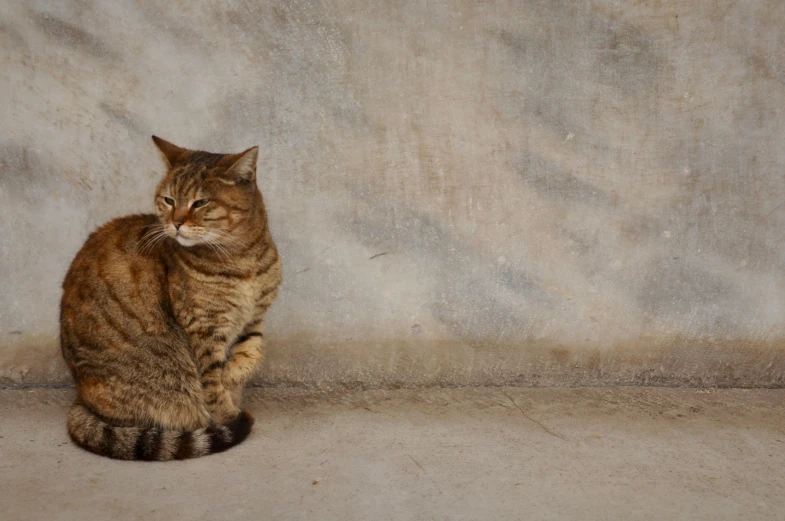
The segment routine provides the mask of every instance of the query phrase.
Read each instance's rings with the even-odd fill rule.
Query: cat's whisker
[[[152,230],[149,232],[145,233],[139,242],[140,245],[147,242],[148,241],[155,237],[163,231],[161,230]]]
[[[153,242],[150,248],[152,248],[162,243],[166,240],[168,236],[165,232],[161,232]]]
[[[143,254],[148,244],[153,241],[157,234],[158,233],[153,233],[155,234],[146,235],[138,242],[137,247],[137,254]]]
[[[139,242],[140,245],[145,243],[151,240],[156,237],[161,233],[164,231],[161,227],[160,229],[156,229],[150,230],[151,231],[145,233]]]
[[[217,254],[218,254],[218,252],[214,246],[208,238],[205,238],[204,240],[204,244],[208,246],[211,250]]]
[[[213,240],[215,245],[223,251],[226,255],[229,260],[234,260],[234,257],[228,249],[222,244],[218,241]]]
[[[233,258],[225,247],[213,239],[214,238],[207,237],[207,243],[212,249],[218,253],[220,257],[225,257],[227,261],[232,261]]]
[[[222,261],[227,262],[231,261],[231,258],[222,250],[214,243],[208,242],[208,245],[216,254]]]
[[[219,239],[223,241],[227,242],[234,246],[238,246],[243,248],[246,247],[246,242],[240,240],[236,237],[227,232],[220,230],[214,230],[210,232],[216,234]]]
[[[217,243],[225,242],[233,245],[234,243],[231,239],[230,237],[227,237],[220,235],[215,231],[211,231],[208,235],[209,235],[211,240]]]
[[[161,225],[161,229],[157,230],[152,233],[145,234],[145,235],[141,241],[140,239],[137,249],[138,254],[143,255],[147,252],[151,250],[157,244],[163,241],[167,236]]]

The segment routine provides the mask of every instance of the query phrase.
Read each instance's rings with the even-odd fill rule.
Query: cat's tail
[[[71,437],[77,444],[91,452],[116,459],[129,460],[161,461],[193,458],[224,451],[242,442],[249,434],[254,422],[253,416],[244,410],[239,416],[225,425],[213,425],[192,431],[167,430],[155,427],[121,427],[111,425],[86,407],[81,398],[77,398],[68,414],[68,430]]]

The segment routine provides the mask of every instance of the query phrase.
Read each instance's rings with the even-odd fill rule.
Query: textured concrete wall
[[[60,383],[69,381],[57,349],[57,307],[65,268],[91,229],[114,216],[152,209],[152,191],[164,167],[149,137],[154,133],[183,146],[233,152],[257,144],[261,147],[259,180],[284,261],[285,284],[269,319],[269,354],[259,384],[402,386],[433,384],[599,384],[784,385],[785,371],[785,2],[728,0],[436,2],[430,1],[155,2],[94,2],[86,1],[0,2],[0,260],[0,383]]]

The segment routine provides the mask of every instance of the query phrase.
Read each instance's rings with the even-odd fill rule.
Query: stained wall
[[[70,381],[56,347],[60,284],[71,259],[91,230],[114,216],[152,210],[152,192],[165,167],[150,139],[152,133],[186,147],[228,152],[260,145],[259,178],[283,261],[285,282],[268,321],[269,352],[258,385],[389,387],[428,385],[783,385],[785,376],[785,3],[777,1],[471,1],[108,2],[0,2],[0,384],[62,384]]]

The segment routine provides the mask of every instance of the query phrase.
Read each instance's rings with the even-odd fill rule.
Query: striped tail
[[[109,424],[86,407],[81,399],[77,398],[68,414],[68,431],[73,440],[88,451],[115,459],[130,460],[159,461],[189,459],[224,451],[242,442],[250,433],[254,420],[250,413],[243,411],[232,421],[224,425],[214,425],[187,432],[161,429],[156,427],[120,427]]]

